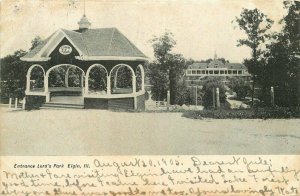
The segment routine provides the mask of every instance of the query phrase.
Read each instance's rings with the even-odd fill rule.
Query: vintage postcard
[[[263,196],[284,195],[295,196],[300,195],[300,1],[293,0],[144,0],[1,0],[0,5],[0,103],[0,195],[105,195],[110,196],[133,195],[192,195],[196,196],[211,195],[259,195]]]

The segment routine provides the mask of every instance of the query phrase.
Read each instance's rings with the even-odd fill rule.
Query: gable
[[[61,41],[54,49],[50,54],[49,57],[51,58],[51,62],[52,62],[56,64],[63,63],[72,63],[74,60],[76,58],[74,57],[79,55],[79,53],[73,45],[69,42],[67,38],[63,38]],[[69,47],[70,49],[70,50],[68,49]]]
[[[56,52],[60,50],[57,48],[62,46],[62,42],[66,45],[70,45],[73,51],[72,55],[81,60],[94,60],[98,59],[107,60],[121,59],[132,60],[141,59],[146,60],[149,58],[145,55],[131,42],[119,31],[115,28],[104,28],[102,29],[89,29],[83,32],[72,31],[63,29],[59,30],[37,46],[37,47],[22,58],[22,60],[29,61],[47,61],[51,58],[56,56],[53,54],[62,55]]]

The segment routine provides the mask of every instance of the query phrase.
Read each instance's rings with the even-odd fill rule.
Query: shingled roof
[[[221,62],[220,60],[217,64],[217,62],[212,61],[209,63],[197,63],[197,62],[192,64],[188,66],[188,69],[201,69],[214,68],[215,64],[217,67],[217,68],[221,68],[234,69],[247,69],[246,66],[240,63],[228,63],[224,64],[219,62]]]
[[[43,41],[36,47],[23,57],[23,60],[38,59],[49,58],[49,51],[51,51],[51,44],[57,45],[60,43],[55,43],[63,37],[66,37],[74,46],[78,51],[82,59],[87,58],[100,57],[126,57],[149,58],[144,54],[130,41],[116,28],[99,28],[97,29],[88,29],[82,32],[63,29],[58,30],[57,32],[53,34]]]

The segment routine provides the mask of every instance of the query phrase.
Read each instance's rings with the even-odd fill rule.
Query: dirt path
[[[1,141],[0,151],[1,155],[151,155],[194,154],[300,154],[300,119],[282,120],[195,120],[183,118],[180,113],[133,113],[115,112],[96,110],[52,110],[5,112],[2,107],[0,112],[1,123],[0,127]]]

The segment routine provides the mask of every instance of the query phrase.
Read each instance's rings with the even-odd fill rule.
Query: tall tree
[[[267,60],[266,72],[268,75],[269,86],[274,86],[275,90],[275,104],[282,106],[293,106],[298,104],[297,101],[297,93],[298,83],[297,72],[299,72],[300,67],[299,62],[299,58],[295,55],[300,52],[299,36],[297,30],[297,23],[296,18],[300,16],[300,1],[284,1],[284,7],[287,11],[287,13],[280,22],[283,26],[282,31],[273,35],[273,42],[267,46],[268,50],[265,56]]]
[[[247,38],[238,40],[238,46],[246,46],[250,48],[252,52],[252,58],[248,60],[246,64],[250,73],[252,74],[252,103],[253,104],[254,95],[254,91],[257,80],[258,75],[260,72],[259,60],[261,59],[262,52],[261,48],[265,41],[268,36],[267,31],[272,27],[273,21],[266,15],[256,8],[254,9],[243,9],[239,17],[236,17],[236,21],[240,29],[244,31],[247,37]]]
[[[151,83],[155,89],[167,90],[163,86],[167,84],[156,83],[158,81],[166,81],[170,92],[170,103],[175,105],[176,101],[177,91],[178,80],[183,76],[183,72],[185,68],[185,60],[181,54],[172,53],[172,50],[176,43],[171,32],[165,32],[162,36],[158,37],[154,37],[151,41],[153,48],[154,52],[155,60],[150,67],[150,72],[152,72],[150,79]]]

